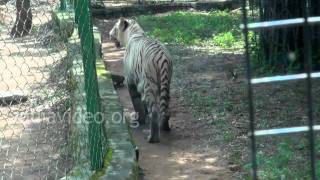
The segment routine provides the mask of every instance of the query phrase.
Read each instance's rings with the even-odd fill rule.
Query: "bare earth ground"
[[[63,43],[58,42],[53,35],[52,28],[51,15],[49,10],[52,6],[54,2],[44,1],[46,2],[33,1],[33,5],[37,5],[37,9],[33,9],[33,27],[30,34],[26,37],[13,39],[8,35],[15,18],[14,6],[9,4],[0,6],[0,93],[13,93],[18,92],[22,93],[28,97],[28,101],[6,106],[0,106],[0,179],[28,179],[32,180],[41,179],[56,179],[65,175],[69,168],[70,163],[68,158],[62,148],[67,144],[68,126],[67,119],[59,119],[58,114],[67,110],[65,105],[68,95],[66,88],[66,65],[64,59],[66,56],[66,48]]]
[[[161,143],[157,144],[149,144],[146,139],[148,130],[148,126],[143,126],[136,129],[132,129],[134,140],[140,150],[139,164],[143,172],[143,178],[149,180],[165,180],[190,179],[208,180],[219,179],[224,180],[235,179],[235,173],[231,171],[235,169],[232,164],[229,164],[226,158],[225,148],[222,148],[221,143],[214,141],[222,137],[215,137],[216,127],[208,126],[206,122],[195,119],[189,105],[187,105],[180,94],[180,87],[177,86],[174,82],[171,91],[171,118],[170,120],[172,129],[170,133],[161,133]],[[110,29],[114,24],[116,20],[96,20],[96,24],[102,33],[102,44],[104,60],[108,69],[114,74],[122,75],[122,64],[123,50],[117,50],[108,38],[108,33]],[[131,102],[128,92],[126,88],[119,88],[118,91],[121,103],[124,107],[126,112],[133,112],[133,108]],[[223,71],[214,75],[213,79],[224,77]],[[212,75],[207,76],[211,78]]]

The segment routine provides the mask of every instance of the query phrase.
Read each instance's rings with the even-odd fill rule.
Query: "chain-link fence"
[[[86,172],[102,167],[102,151],[105,147],[101,132],[101,123],[94,123],[101,120],[99,98],[95,67],[95,50],[90,11],[88,1],[78,1],[73,12],[73,3],[69,2],[65,4],[55,0],[14,0],[10,1],[0,0],[0,122],[0,179],[57,179],[68,176],[80,176],[84,179],[88,179]],[[61,36],[62,33],[72,37],[67,40],[67,36]],[[60,12],[58,8],[66,8]],[[75,23],[73,17],[77,17]]]

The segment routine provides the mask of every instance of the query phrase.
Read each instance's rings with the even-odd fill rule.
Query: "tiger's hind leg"
[[[137,87],[134,85],[128,85],[128,88],[129,92],[133,105],[135,112],[139,113],[138,114],[138,121],[140,124],[144,124],[145,122],[145,116],[146,112],[145,111],[145,106],[143,102],[142,104],[141,98],[141,94],[137,91]]]
[[[160,114],[159,109],[156,104],[152,104],[154,105],[148,105],[148,112],[151,112],[148,114],[151,121],[150,126],[150,134],[148,138],[148,142],[151,143],[156,143],[160,142],[160,133],[159,124]]]
[[[156,94],[157,96],[157,90],[152,88],[152,87],[147,85],[144,92],[145,92],[143,99],[146,103],[148,115],[148,117],[150,120],[150,134],[148,138],[148,142],[151,143],[156,143],[160,142],[160,130],[159,126],[160,114],[160,109],[158,104],[157,103],[157,99]]]
[[[170,115],[168,114],[164,114],[166,115],[163,115],[161,119],[163,119],[161,121],[161,125],[160,126],[161,130],[166,131],[170,131],[171,129],[169,125],[169,124]]]

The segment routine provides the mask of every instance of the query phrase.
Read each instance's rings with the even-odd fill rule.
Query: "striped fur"
[[[149,142],[159,142],[159,121],[161,130],[170,130],[168,121],[170,117],[169,112],[170,90],[170,84],[172,72],[172,63],[170,54],[166,48],[159,42],[146,36],[146,35],[136,21],[120,18],[113,28],[110,32],[110,36],[117,46],[126,47],[124,58],[124,70],[128,87],[134,107],[136,112],[138,112],[140,117],[139,121],[141,122],[145,119],[144,114],[147,114],[151,121],[151,133],[149,137]]]

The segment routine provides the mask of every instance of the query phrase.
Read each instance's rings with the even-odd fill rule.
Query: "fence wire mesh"
[[[94,114],[100,111],[96,75],[94,64],[94,51],[91,17],[88,5],[83,2],[79,3],[81,11],[76,14],[82,21],[79,25],[81,39],[76,35],[67,42],[65,37],[61,36],[57,32],[57,26],[53,18],[53,12],[58,10],[60,2],[56,0],[20,0],[12,1],[0,0],[0,114],[0,179],[56,179],[76,175],[82,179],[89,179],[90,170],[101,166],[101,158],[102,146],[100,140],[101,126],[90,122],[98,118],[92,117],[91,113],[87,117],[88,111]],[[72,2],[68,2],[69,9],[64,11],[66,15],[74,18]],[[97,160],[91,161],[87,162],[90,157]]]

